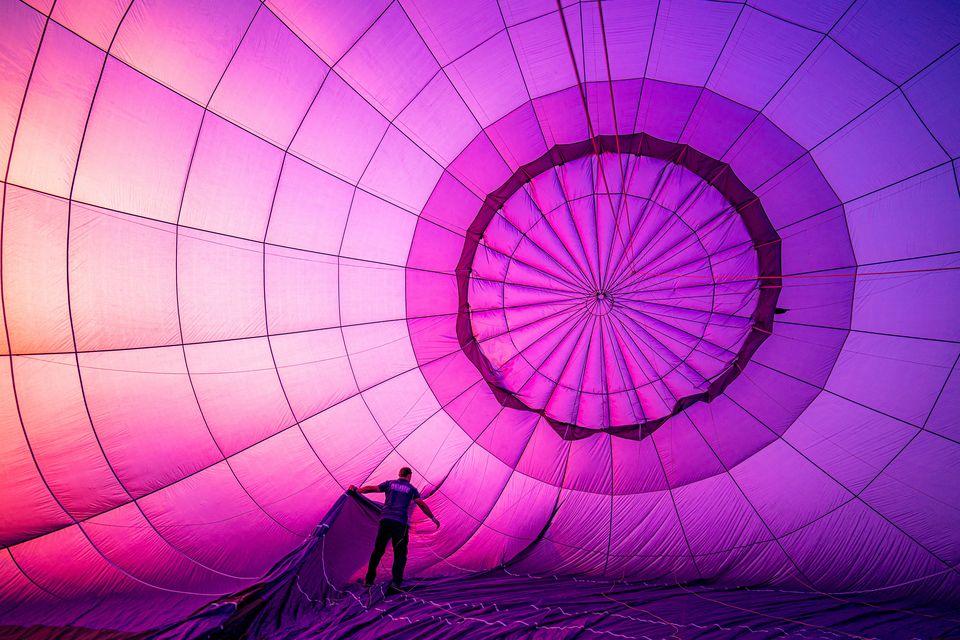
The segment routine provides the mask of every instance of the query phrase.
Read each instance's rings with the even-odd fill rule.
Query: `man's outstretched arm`
[[[356,485],[351,485],[348,487],[348,491],[354,491],[361,494],[368,493],[374,493],[381,492],[380,487],[373,485],[365,485],[358,488]]]
[[[420,498],[416,498],[415,502],[420,509],[431,519],[438,529],[440,526],[440,521],[434,515],[424,500]]]

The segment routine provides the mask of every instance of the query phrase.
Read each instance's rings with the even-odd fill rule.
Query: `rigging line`
[[[709,261],[706,255],[700,255],[683,263],[672,265],[669,270],[664,272],[656,271],[637,272],[637,275],[646,276],[635,278],[631,277],[618,284],[617,290],[627,288],[635,294],[667,290],[674,291],[686,288],[710,286],[711,283],[684,285],[675,283],[667,287],[653,288],[654,285],[664,285],[665,281],[653,281],[657,278],[668,278],[679,279],[672,275],[682,269],[688,274],[702,271],[710,265],[718,268],[725,266],[731,269],[739,269],[745,273],[726,275],[715,273],[708,275],[713,283],[723,282],[723,278],[727,278],[730,283],[748,283],[755,286],[760,277],[752,247],[745,247],[744,251],[733,253],[734,245],[724,251],[727,255],[718,257],[715,253]],[[748,260],[748,264],[744,265],[739,261]],[[727,265],[732,262],[736,264]]]
[[[431,48],[423,37],[423,36],[415,26],[413,31],[415,31],[426,49],[437,64],[447,81],[457,94],[463,104],[466,106],[466,101],[450,80],[449,75],[444,65],[440,65],[439,61],[433,53]],[[509,167],[510,163],[506,159],[498,146],[493,141],[486,130],[471,109],[468,106],[467,109],[476,124],[493,148],[496,150],[497,154],[504,163],[505,166]],[[567,269],[548,252],[539,245],[535,240],[528,238],[529,241],[536,247],[541,250],[543,254],[567,272],[575,282],[580,280],[575,273]],[[501,217],[518,231],[521,230],[509,220],[503,213],[504,211],[503,207],[496,213],[502,216]],[[400,2],[398,5],[412,26],[413,23],[410,19],[405,7]],[[581,274],[583,277],[582,283],[584,286],[588,286],[588,279],[585,273],[584,274],[581,269]],[[528,182],[524,186],[531,185],[531,191],[533,182],[532,184],[533,177],[529,177]],[[521,232],[523,237],[527,237],[527,232]],[[531,198],[536,206],[535,197],[531,197]],[[547,224],[552,230],[552,226],[550,224],[548,219]],[[505,21],[504,22],[504,30],[507,29]],[[546,214],[542,217],[546,220]],[[524,192],[528,191],[525,187]],[[435,38],[437,34],[433,34]],[[563,246],[562,241],[560,246]],[[458,180],[461,184],[463,182]],[[538,127],[539,125],[539,119],[538,121]],[[516,251],[516,246],[514,252]],[[518,65],[519,67],[519,60]]]
[[[587,206],[593,210],[594,233],[592,234],[593,240],[593,248],[596,252],[596,276],[599,284],[599,288],[603,288],[603,272],[605,265],[604,255],[601,250],[600,189],[598,177],[602,177],[608,200],[612,206],[612,195],[607,184],[605,170],[601,163],[602,159],[597,145],[593,144],[594,157],[590,159],[585,162],[585,173],[590,185],[590,197],[586,200]],[[587,73],[587,55],[585,43],[585,28],[583,12],[583,0],[577,0],[577,12],[580,36],[581,60],[581,66],[576,68],[576,61],[573,52],[572,40],[567,29],[566,20],[566,13],[559,6],[559,15],[567,39],[571,62],[577,79],[578,90],[581,94],[582,100],[586,95],[585,88],[581,89],[581,78],[585,80]],[[587,123],[588,133],[592,139],[592,124],[586,102],[584,102],[584,112]],[[594,166],[593,158],[596,162],[596,170]],[[591,340],[593,335],[591,331]]]
[[[619,273],[611,286],[615,288],[634,277],[638,264],[647,264],[655,263],[676,250],[677,246],[683,242],[682,240],[662,248],[660,252],[651,258],[650,253],[656,249],[660,241],[679,224],[685,226],[691,233],[684,237],[692,237],[700,246],[706,259],[710,262],[712,254],[706,249],[697,231],[692,229],[679,213],[672,217],[642,249],[623,263],[621,259],[618,263]],[[683,197],[676,209],[680,211],[699,198],[713,186],[704,180],[699,180]],[[721,215],[716,215],[699,228],[704,228],[717,220],[722,220]],[[671,171],[686,170],[677,165],[673,165],[678,168]],[[661,191],[667,186],[665,181],[660,187]]]
[[[825,277],[848,278],[857,278],[861,276],[910,274],[915,271],[919,273],[956,270],[956,267],[941,267],[917,270],[889,271],[862,271],[834,274],[829,273],[842,269],[867,269],[881,265],[918,261],[957,255],[960,251],[946,252],[915,256],[851,265],[834,266],[791,274],[776,276],[762,276],[771,279],[785,278],[801,280],[805,278],[817,279]],[[642,288],[636,292],[641,293],[660,291],[674,291],[687,288],[702,288],[710,285],[706,283],[658,288]],[[681,274],[669,273],[655,273],[651,272],[648,278],[638,280],[637,284],[651,280],[658,277],[668,277],[679,278]],[[749,283],[756,277],[729,276],[728,283]],[[820,286],[816,285],[793,284],[792,287],[813,286]],[[695,266],[696,260],[686,264],[678,266]],[[730,260],[737,259],[742,256],[731,256]]]
[[[710,593],[772,593],[790,595],[810,596],[818,594],[807,589],[777,589],[770,587],[739,586],[731,589],[720,586],[697,585],[700,591]],[[663,583],[648,579],[629,581],[623,578],[613,578],[605,580],[569,576],[575,582],[582,583],[610,585],[622,585],[629,588],[641,587],[647,589],[673,588],[680,586],[680,582],[669,582]],[[827,597],[838,596],[857,595],[885,591],[943,575],[952,571],[950,567],[917,578],[878,588],[847,592],[823,592]],[[504,564],[499,568],[505,573],[514,577],[524,577],[539,580],[546,579],[546,576],[527,573],[512,573]],[[943,621],[960,622],[960,620],[927,614],[912,610],[911,614]],[[849,600],[850,604],[869,607],[879,606],[869,603],[856,600]],[[725,553],[755,545],[751,544],[732,547],[723,551]],[[804,525],[786,534],[791,534],[809,525]],[[814,521],[821,519],[825,516],[818,516]],[[704,555],[716,555],[712,552]],[[903,611],[897,608],[892,611]],[[836,510],[832,509],[828,514]]]
[[[700,88],[694,105],[687,115],[680,132],[677,137],[678,142],[682,138],[691,119],[694,112],[701,101],[706,88],[705,86],[710,80],[736,28],[743,13],[743,6],[742,4],[724,41],[703,84]],[[680,153],[682,154],[686,153],[686,146]],[[727,165],[725,171],[731,171],[729,165]],[[627,266],[636,262],[632,259]],[[618,260],[617,270],[619,270],[620,265]],[[706,180],[701,179],[702,183],[706,183]],[[639,114],[639,100],[638,102],[638,116]],[[628,267],[625,271],[629,271]]]
[[[598,0],[597,6],[605,65],[607,74],[611,113],[613,120],[617,153],[617,163],[620,170],[620,196],[617,209],[614,211],[613,224],[615,230],[619,229],[619,219],[620,211],[624,210],[626,214],[627,229],[631,227],[629,208],[624,202],[627,194],[626,176],[623,164],[624,160],[621,148],[619,124],[617,120],[616,103],[614,92],[608,45],[603,12],[603,0]],[[609,258],[606,267],[606,273],[609,275],[610,261]],[[612,242],[608,252],[609,257],[613,254]],[[582,18],[581,20],[581,30],[584,31]]]
[[[896,88],[890,92],[885,96],[869,107],[868,107],[856,117],[854,119],[843,125],[832,134],[831,134],[815,145],[810,149],[806,150],[806,154],[803,154],[786,165],[761,183],[757,188],[758,189],[769,183],[776,177],[782,173],[787,169],[792,166],[800,159],[808,155],[813,148],[815,148],[821,144],[841,130],[851,122],[855,120],[867,112],[874,106],[875,106],[888,96],[899,89],[900,85],[896,85]],[[922,69],[918,71],[906,81],[908,81],[921,73],[927,68],[934,64],[944,56],[946,55],[955,48],[960,45],[955,45],[942,54],[935,59],[934,61],[927,65]],[[879,188],[867,193],[857,197],[857,199],[867,196],[874,192],[887,188],[893,185],[886,185],[883,187]],[[746,131],[746,128],[731,144],[727,152],[724,152],[724,154],[728,152]],[[950,161],[946,161],[938,164],[937,167],[944,165],[946,164],[950,164]],[[931,167],[916,174],[923,173],[932,169],[936,167]],[[852,3],[847,9],[844,13],[845,13],[856,3]],[[754,120],[759,116],[759,112],[755,115]],[[784,85],[781,85],[781,89],[782,89]],[[638,108],[638,115],[639,113],[639,106]]]
[[[547,615],[557,612],[563,620],[570,620],[575,616],[561,606],[557,606],[529,603],[524,603],[519,608],[530,608],[545,614],[540,624],[531,624],[522,621],[530,615],[525,615],[520,619],[507,619],[514,624],[519,624],[536,629],[553,630],[567,630],[574,629],[602,635],[612,635],[616,637],[637,640],[642,640],[636,637],[596,628],[596,623],[590,623],[590,626],[565,624],[561,625],[545,624]],[[492,609],[499,613],[513,613],[514,609],[501,603],[487,603],[480,601],[463,601],[456,604],[470,609]],[[626,615],[611,613],[606,613],[601,610],[588,610],[575,614],[585,618],[591,614],[610,615],[621,619],[648,624],[662,624],[656,620],[639,618]],[[427,604],[445,611],[453,611],[453,605],[448,602],[442,605],[434,601],[420,597],[414,596],[405,591],[402,597],[407,600]],[[664,626],[676,626],[671,623],[663,621]],[[502,623],[498,622],[488,622],[488,626]],[[685,626],[698,626],[687,623]],[[457,569],[463,569],[451,564]],[[651,614],[651,618],[656,617]]]
[[[900,179],[890,184],[882,186],[848,200],[840,201],[816,212],[785,225],[779,229],[778,233],[791,227],[799,225],[824,214],[834,211],[839,207],[843,207],[877,194],[891,188],[950,165],[951,161],[945,161]],[[796,233],[783,236],[774,241],[753,245],[758,249],[773,243],[778,243],[804,233],[810,229],[802,229]],[[712,219],[703,225],[709,224],[720,215],[735,210],[728,204]],[[760,202],[760,197],[756,196],[748,202],[751,203]],[[900,258],[897,260],[908,260],[914,258]],[[784,170],[790,166],[789,164]]]
[[[761,279],[782,280],[807,279],[836,278],[859,278],[869,276],[881,276],[941,272],[960,270],[960,266],[951,266],[935,268],[895,270],[872,272],[851,272],[834,274],[830,273],[817,273],[782,275],[769,275],[757,276]],[[722,281],[726,279],[732,282],[741,282],[745,280],[740,276],[725,276],[718,274],[714,276],[685,273],[657,273],[651,272],[645,275],[652,277],[666,277],[678,279],[686,278],[693,279],[705,279]]]
[[[653,15],[653,22],[651,28],[651,32],[644,61],[644,66],[639,89],[636,108],[631,129],[631,133],[636,132],[640,114],[641,105],[648,74],[651,55],[661,8],[661,0],[657,0]],[[635,177],[637,168],[640,164],[639,157],[629,162],[630,166],[629,171],[629,178],[624,180],[622,184],[622,190],[626,190],[626,186]],[[641,224],[646,209],[641,209],[637,226]],[[627,199],[621,197],[621,206],[628,206]],[[636,228],[628,224],[628,229],[631,229],[631,235]],[[626,253],[627,245],[623,245],[623,251],[621,256]],[[620,259],[618,259],[618,269]],[[657,182],[660,179],[658,175]]]
[[[693,247],[695,242],[699,246],[700,261],[706,261],[706,267],[710,272],[710,276],[714,276],[714,257],[721,258],[726,248],[711,252],[703,242],[706,235],[702,238],[699,234],[700,229],[693,229],[687,221],[680,215],[674,215],[662,228],[664,236],[656,237],[639,252],[626,264],[623,275],[618,275],[614,282],[610,285],[611,289],[616,290],[632,284],[637,281],[635,265],[642,261],[648,268],[670,262],[679,253]],[[665,236],[667,232],[672,232],[679,224],[684,226],[690,232],[685,236],[691,238],[690,244],[680,247],[682,241],[667,246],[651,258],[649,254]],[[702,182],[684,198],[678,208],[686,206],[693,193],[700,191],[696,197],[706,191],[706,183]],[[722,222],[728,231],[733,227]],[[727,233],[721,241],[725,243]],[[683,234],[682,228],[678,231]]]
[[[485,241],[483,244],[477,243],[477,251],[482,247],[485,250],[499,255],[510,262],[515,262],[541,273],[548,278],[561,284],[565,284],[573,288],[589,288],[588,282],[579,277],[551,256],[549,252],[535,240],[529,236],[529,231],[522,231],[510,220],[499,213],[495,214],[502,219],[533,246],[539,253],[559,267],[569,275],[570,279],[562,277],[558,274],[549,272],[527,260],[516,258],[516,252],[522,243],[522,239],[509,253]],[[453,271],[435,271],[436,273],[445,275],[457,273]],[[489,228],[489,224],[483,235],[486,240],[486,232]],[[399,267],[406,269],[405,265]],[[465,239],[465,243],[471,241]],[[556,238],[562,243],[561,239]]]
[[[757,614],[763,617],[797,624],[803,626],[815,628],[819,631],[840,637],[838,634],[859,640],[873,640],[862,636],[852,635],[832,627],[810,624],[784,617],[766,614]],[[761,633],[773,634],[772,637],[787,637],[801,634],[799,632],[789,632],[789,636],[782,636],[788,632],[778,627],[774,629],[763,629],[741,624],[737,624],[732,627],[726,627],[713,622],[710,626],[722,631],[733,631],[738,628],[752,634]],[[614,598],[607,593],[599,594],[625,608],[636,610],[657,618],[667,624],[677,628],[681,626],[688,627],[692,626],[701,630],[708,627],[694,623],[680,623],[670,622],[645,609],[640,608],[618,599]],[[683,588],[683,584],[679,582],[669,586]],[[723,601],[715,601],[715,603],[727,606]],[[687,591],[692,595],[699,597],[695,592]],[[737,608],[741,611],[749,613],[749,610]],[[631,585],[630,581],[622,584]],[[672,637],[681,638],[677,634]],[[809,637],[800,635],[804,638]]]
[[[587,263],[584,255],[584,264],[580,263],[571,250],[560,237],[550,219],[554,213],[558,216],[561,209],[570,216],[569,206],[575,201],[592,196],[582,196],[575,198],[571,198],[565,193],[564,186],[557,173],[556,167],[552,167],[532,178],[522,186],[535,205],[540,211],[542,215],[541,219],[531,227],[532,231],[541,220],[546,225],[552,236],[557,242],[559,247],[564,251],[579,274],[578,281],[582,282],[585,289],[590,289],[589,278],[584,268]],[[540,205],[537,184],[549,180],[544,189],[556,188],[560,192],[561,202],[548,211]],[[550,178],[537,180],[545,174],[549,174]]]
[[[592,235],[589,230],[584,231],[580,228],[584,225],[580,222],[580,217],[575,216],[575,203],[587,198],[593,199],[595,195],[591,192],[588,196],[576,197],[571,197],[572,190],[568,189],[567,171],[558,166],[554,166],[551,170],[564,202],[556,208],[563,211],[575,237],[574,248],[578,255],[574,257],[574,252],[568,249],[568,253],[575,262],[578,256],[582,262],[582,270],[588,273],[590,282],[585,289],[592,290],[598,287],[598,282],[592,268],[591,262],[587,248],[588,244],[585,239],[589,239]],[[590,159],[582,158],[578,161],[589,163]],[[561,238],[561,246],[567,246]],[[592,164],[589,168],[592,176]]]
[[[630,242],[622,245],[622,249],[613,264],[612,272],[615,281],[613,285],[615,287],[624,258],[630,261],[636,256],[630,257],[631,247],[635,245],[634,238],[641,238],[639,234],[649,219],[651,208],[655,207],[676,213],[660,203],[659,199],[665,188],[677,170],[678,166],[674,161],[680,159],[679,158],[661,159],[661,164],[657,171],[653,186],[648,195],[643,197],[636,221],[632,227],[628,229]],[[651,238],[645,241],[645,247],[658,241],[663,229],[659,229]],[[642,163],[638,157],[632,164],[634,175],[637,167]],[[674,224],[672,216],[670,224]]]
[[[636,622],[673,627],[675,632],[670,638],[681,638],[677,634],[681,627],[693,629],[698,633],[708,630],[727,631],[746,631],[752,634],[761,633],[775,634],[779,636],[787,632],[783,628],[766,629],[733,623],[729,627],[716,623],[699,624],[695,622],[673,622],[652,612],[609,597],[609,594],[621,584],[632,589],[638,584],[615,579],[603,581],[592,581],[579,579],[575,576],[567,576],[571,581],[576,582],[602,584],[611,590],[598,594],[627,608],[639,611],[650,617],[643,618],[617,613],[615,609],[588,609],[584,611],[576,611],[568,605],[547,605],[531,603],[525,600],[517,604],[521,608],[532,608],[538,611],[556,611],[567,620],[572,617],[596,614]],[[483,602],[466,600],[457,602],[457,606],[487,608],[491,608],[498,612],[508,612],[512,611],[509,605],[498,603],[489,604]],[[405,592],[403,598],[418,602],[431,603],[451,610],[454,605],[449,602],[440,605],[433,601],[413,596]],[[790,632],[791,637],[808,638],[800,631]],[[839,638],[841,635],[830,632],[828,627],[820,627],[821,631]],[[739,593],[739,591],[727,589],[718,589],[717,593]],[[544,577],[527,574],[526,578],[541,579]],[[469,572],[471,570],[451,564],[456,569]],[[519,578],[523,576],[505,571],[509,575]],[[474,584],[473,591],[484,586]],[[635,590],[626,594],[616,595],[635,595]],[[679,585],[669,585],[674,588]],[[844,636],[851,637],[843,632]],[[472,576],[465,579],[470,580]]]
[[[603,182],[611,211],[616,211],[613,201],[603,162],[590,115],[587,96],[576,61],[569,29],[561,0],[556,0],[557,7],[578,89],[582,102],[586,123],[596,159],[597,170]],[[605,269],[601,263],[603,258],[599,249],[599,208],[595,202],[594,207],[597,242],[597,285],[599,289],[603,289],[605,285],[603,275]],[[619,225],[614,224],[615,233],[620,234]],[[586,63],[586,51],[582,54],[584,66]],[[581,16],[581,35],[585,31]],[[591,188],[594,188],[594,181],[591,177]],[[619,166],[621,161],[618,156],[617,161]],[[621,235],[620,240],[623,245],[624,241]],[[582,2],[580,6],[582,11]]]
[[[351,371],[356,379],[356,373],[351,364]],[[338,305],[338,313],[342,313],[342,305]],[[361,393],[365,406],[367,404],[365,397],[364,399]],[[338,263],[338,272],[340,268],[339,260]],[[343,236],[341,239],[341,248],[343,241]],[[340,293],[338,289],[338,298]],[[568,451],[568,460],[569,458],[569,449]],[[346,344],[344,344],[345,350],[346,348]],[[366,169],[363,171],[366,172]],[[369,162],[368,165],[369,168]],[[352,210],[352,204],[351,207]],[[349,212],[348,215],[349,218]],[[379,428],[379,422],[378,425]],[[382,139],[381,142],[382,144]],[[372,162],[372,157],[371,160]],[[369,405],[368,408],[369,410]],[[565,467],[566,469],[566,464]]]
[[[581,277],[574,273],[552,256],[550,252],[533,238],[530,233],[536,225],[525,231],[521,230],[517,225],[505,215],[504,207],[501,207],[494,215],[500,218],[520,235],[520,239],[509,253],[490,244],[487,238],[487,232],[490,228],[489,222],[483,233],[483,244],[477,243],[476,249],[482,248],[496,252],[511,261],[515,260],[514,256],[526,239],[539,253],[570,276],[569,280],[557,274],[552,274],[539,267],[535,266],[530,262],[518,259],[516,261],[540,272],[555,281],[565,283],[571,287],[589,288],[589,283],[585,276]],[[563,246],[563,242],[559,237],[555,236],[558,242]],[[545,220],[547,215],[543,215],[541,219]],[[472,241],[465,239],[465,244]]]
[[[678,584],[679,587],[699,598],[722,605],[728,608],[736,609],[751,614],[774,619],[787,621],[802,626],[819,630],[826,630],[859,640],[870,640],[869,637],[849,633],[833,627],[826,627],[806,622],[792,618],[788,618],[766,613],[717,600],[699,594],[694,591],[687,589],[683,584]]]
[[[960,340],[954,340],[924,336],[915,336],[856,328],[846,328],[806,322],[801,322],[778,319],[776,324],[788,325],[796,327],[803,327],[834,331],[857,333],[868,335],[888,337],[909,340],[918,340],[949,344],[960,344]]]
[[[645,271],[632,270],[616,284],[617,288],[642,285],[650,278],[643,277],[646,272],[653,272],[676,260],[685,253],[696,252],[696,257],[674,265],[669,268],[676,271],[687,267],[697,267],[692,270],[702,270],[705,261],[712,272],[716,271],[713,267],[719,267],[732,261],[747,259],[752,272],[759,271],[760,263],[756,252],[759,247],[749,238],[740,241],[728,239],[739,219],[728,218],[720,223],[724,229],[723,237],[718,241],[708,237],[720,228],[716,227],[703,236],[699,234],[700,229],[694,230],[684,223],[692,233],[687,236],[691,239],[678,242],[666,248],[660,254],[646,261]],[[706,249],[705,241],[718,248]],[[699,244],[699,251],[693,246]]]

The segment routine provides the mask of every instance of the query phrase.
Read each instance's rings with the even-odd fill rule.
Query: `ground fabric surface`
[[[845,597],[792,590],[732,588],[706,584],[681,585],[620,582],[587,578],[525,574],[522,568],[506,567],[476,575],[409,580],[401,592],[388,594],[384,576],[389,574],[390,551],[381,564],[381,582],[369,590],[356,582],[364,570],[375,533],[379,505],[354,494],[346,494],[336,503],[307,542],[276,565],[262,582],[242,592],[217,600],[185,620],[139,638],[151,640],[258,638],[275,640],[301,638],[423,638],[456,637],[499,638],[730,638],[935,638],[960,636],[960,616],[940,610],[851,594]]]

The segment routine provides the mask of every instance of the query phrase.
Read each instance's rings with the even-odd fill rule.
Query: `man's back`
[[[419,491],[407,480],[401,478],[382,483],[378,486],[379,490],[385,493],[385,502],[380,518],[407,524],[413,501],[420,498]]]
[[[393,544],[394,553],[393,570],[393,586],[398,587],[402,582],[407,556],[408,537],[409,529],[408,524],[410,512],[415,502],[439,529],[440,523],[420,496],[419,491],[409,482],[413,471],[408,467],[402,467],[399,472],[399,479],[385,482],[375,486],[366,485],[358,489],[354,484],[349,487],[349,491],[357,491],[361,493],[381,492],[386,494],[377,534],[364,583],[371,586],[374,582],[377,568],[389,541]]]

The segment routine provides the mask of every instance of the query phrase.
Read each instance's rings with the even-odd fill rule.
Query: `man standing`
[[[392,582],[395,587],[401,587],[407,556],[409,525],[409,516],[415,503],[433,522],[439,529],[440,523],[420,496],[419,492],[410,482],[412,471],[409,467],[402,467],[397,480],[384,482],[378,485],[368,485],[358,488],[353,484],[348,489],[360,493],[370,493],[381,492],[386,494],[384,506],[381,512],[378,532],[365,579],[364,584],[369,586],[374,583],[378,566],[386,549],[387,542],[391,541],[394,555],[392,571]]]

